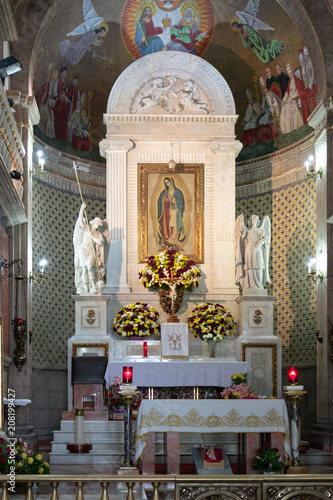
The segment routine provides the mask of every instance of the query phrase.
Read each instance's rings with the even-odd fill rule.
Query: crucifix
[[[175,301],[177,297],[176,287],[178,281],[181,281],[181,278],[175,279],[173,274],[173,270],[171,270],[170,274],[170,278],[165,279],[161,280],[168,285],[170,289],[170,293],[169,294],[171,301],[171,314],[167,320],[168,323],[179,323],[179,320],[175,314]]]

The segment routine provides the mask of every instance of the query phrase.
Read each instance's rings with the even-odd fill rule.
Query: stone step
[[[328,465],[332,464],[332,454],[328,452],[323,451],[310,448],[310,449],[303,453],[300,453],[299,457],[302,465]]]
[[[114,431],[123,431],[124,427],[124,420],[100,421],[90,421],[86,420],[84,423],[85,430],[88,431],[95,432],[99,431],[103,432]],[[62,420],[60,428],[61,431],[75,431],[75,420]],[[136,425],[136,421],[133,421],[133,429]]]

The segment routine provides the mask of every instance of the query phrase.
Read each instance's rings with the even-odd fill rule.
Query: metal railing
[[[150,492],[150,499],[155,500],[163,500],[163,491],[167,491],[169,495],[174,492],[174,500],[284,500],[333,499],[333,475],[322,474],[314,475],[229,475],[209,476],[187,475],[130,475],[17,475],[12,484],[10,476],[1,476],[2,489],[1,500],[10,500],[11,485],[15,482],[15,493],[18,494],[19,485],[25,485],[25,489],[22,493],[22,498],[26,500],[34,500],[34,483],[38,483],[41,490],[44,486],[45,493],[38,493],[39,499],[60,500],[64,491],[67,499],[72,494],[72,499],[81,500],[91,498],[103,500],[109,500],[109,494],[114,498],[128,500],[137,500],[147,497],[133,490],[140,487]],[[96,487],[93,493],[89,492],[92,486]]]

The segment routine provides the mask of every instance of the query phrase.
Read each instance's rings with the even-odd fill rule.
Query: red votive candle
[[[123,367],[123,383],[127,385],[132,383],[133,373],[133,367]]]
[[[298,368],[293,366],[294,367],[288,367],[288,383],[292,385],[296,385],[298,382]]]
[[[148,355],[147,347],[147,343],[146,340],[143,344],[143,357],[147,357]]]

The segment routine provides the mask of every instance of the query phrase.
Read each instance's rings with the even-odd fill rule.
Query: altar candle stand
[[[148,357],[147,343],[146,340],[143,344],[143,357],[146,357],[144,358]]]
[[[88,453],[92,448],[92,444],[86,443],[85,444],[84,423],[84,409],[75,409],[75,443],[67,444],[67,449],[72,453]]]
[[[288,367],[287,374],[288,372],[288,382],[290,385],[284,387],[284,393],[288,402],[290,403],[290,423],[291,445],[291,465],[288,469],[287,474],[305,474],[309,472],[305,467],[301,465],[299,458],[299,411],[298,404],[305,393],[306,395],[308,391],[304,391],[304,386],[296,385],[298,382],[298,367]]]
[[[139,474],[138,470],[135,466],[132,459],[133,452],[132,431],[132,405],[140,392],[136,390],[136,386],[131,385],[133,377],[133,367],[123,367],[123,384],[120,388],[120,394],[124,400],[124,459],[123,463],[118,471],[118,474]]]

